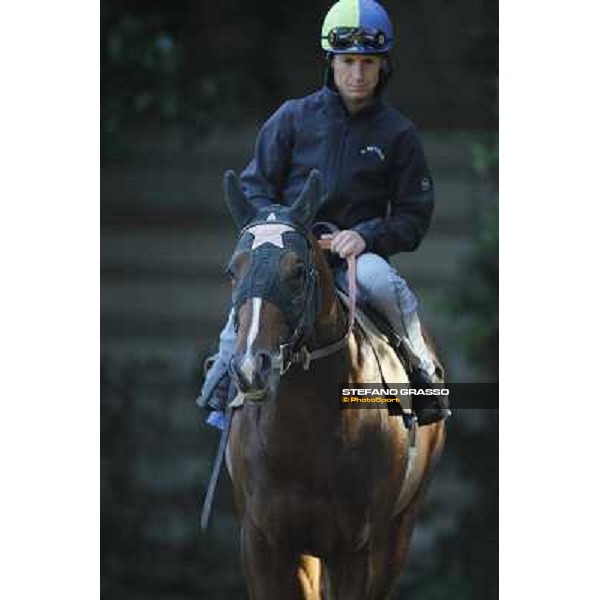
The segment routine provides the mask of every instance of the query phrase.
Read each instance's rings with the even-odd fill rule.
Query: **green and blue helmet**
[[[321,35],[321,46],[326,52],[336,54],[379,54],[388,53],[393,46],[394,41],[392,24],[386,11],[380,3],[374,0],[340,0],[331,7],[324,20]]]

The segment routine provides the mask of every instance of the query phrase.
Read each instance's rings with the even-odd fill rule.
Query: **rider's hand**
[[[343,230],[331,235],[324,235],[323,238],[331,239],[331,251],[336,253],[343,258],[353,255],[357,256],[364,252],[366,245],[364,238],[358,233],[352,230]]]

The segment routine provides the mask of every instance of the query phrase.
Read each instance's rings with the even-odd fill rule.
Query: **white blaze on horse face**
[[[241,369],[242,372],[249,381],[252,381],[254,366],[252,359],[252,348],[258,335],[260,322],[260,316],[262,305],[262,298],[252,298],[251,321],[246,340],[246,351],[242,362]]]
[[[289,231],[294,231],[294,229],[288,225],[276,223],[270,224],[260,224],[252,227],[247,230],[254,237],[251,249],[253,250],[266,243],[270,243],[281,248],[284,248],[282,234]]]

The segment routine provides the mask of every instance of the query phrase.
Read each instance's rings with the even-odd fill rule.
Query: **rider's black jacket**
[[[366,250],[387,257],[396,253],[416,249],[430,224],[434,203],[433,185],[419,138],[412,123],[406,118],[379,98],[354,116],[348,113],[338,92],[325,86],[314,94],[284,103],[263,126],[258,136],[254,157],[240,176],[246,193],[256,207],[262,207],[274,202],[291,205],[300,193],[310,171],[315,168],[322,172],[327,199],[314,220],[331,222],[343,229],[353,229],[362,235],[367,244]]]

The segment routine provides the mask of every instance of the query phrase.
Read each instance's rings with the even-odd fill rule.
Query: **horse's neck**
[[[289,371],[280,382],[277,398],[263,407],[260,420],[265,447],[278,449],[283,438],[294,434],[306,439],[313,439],[324,430],[332,430],[339,424],[340,412],[337,400],[339,386],[350,379],[353,361],[352,340],[349,345],[311,362],[309,370],[305,371],[299,366]],[[340,341],[346,333],[347,321],[344,309],[335,289],[333,276],[322,251],[314,240],[313,248],[319,283],[320,305],[311,336],[306,340],[310,350],[315,350]]]
[[[280,384],[277,401],[264,408],[268,431],[274,426],[277,431],[281,430],[281,423],[286,422],[283,431],[303,423],[310,426],[318,412],[320,423],[339,419],[339,405],[334,401],[325,405],[322,399],[327,398],[335,400],[338,384],[347,381],[352,361],[350,351],[346,347],[311,362],[309,371],[304,371],[299,367],[288,372]],[[320,306],[311,335],[304,340],[311,350],[320,349],[340,341],[346,333],[347,322],[344,309],[336,291],[332,274],[321,249],[317,246],[313,248],[319,283]]]
[[[347,320],[340,300],[337,294],[331,270],[326,260],[322,250],[317,246],[315,253],[315,261],[318,272],[321,307],[316,317],[314,332],[314,339],[317,344],[322,345],[328,344],[339,340],[345,333],[345,329],[347,325]]]

